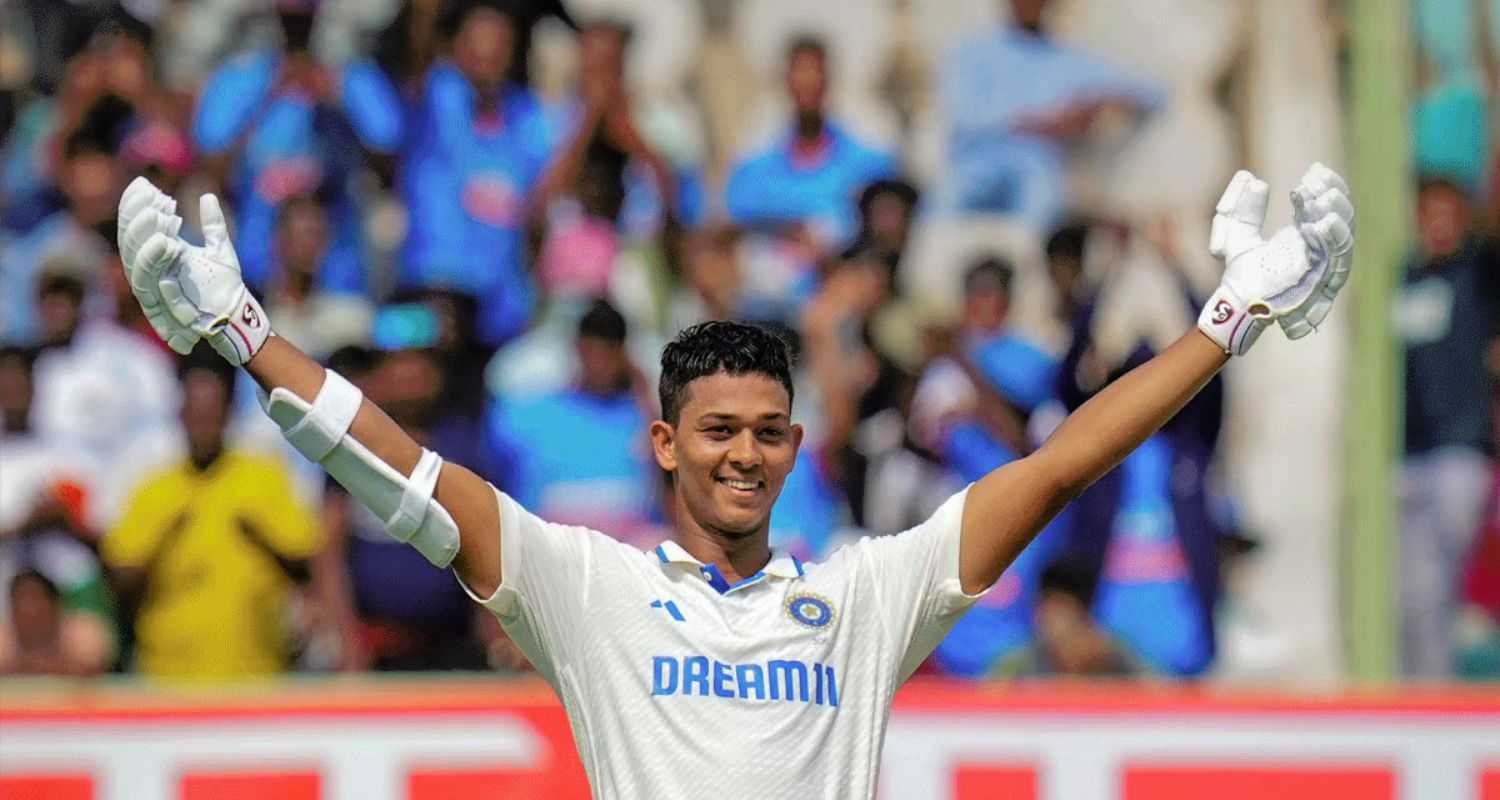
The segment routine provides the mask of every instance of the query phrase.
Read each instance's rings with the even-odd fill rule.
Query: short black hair
[[[1056,228],[1047,240],[1045,251],[1049,261],[1061,258],[1068,258],[1082,262],[1085,245],[1089,230],[1089,224],[1081,220],[1072,220]]]
[[[1418,196],[1430,190],[1444,190],[1454,193],[1467,202],[1472,198],[1473,192],[1462,180],[1447,172],[1432,170],[1428,170],[1419,174],[1416,180],[1417,192]]]
[[[519,32],[521,17],[516,0],[456,0],[442,4],[446,8],[439,19],[439,32],[447,38],[455,37],[472,14],[482,10],[490,10],[503,16],[511,26]]]
[[[888,194],[897,197],[906,207],[909,213],[917,204],[921,194],[913,184],[899,178],[882,178],[871,182],[864,187],[859,196],[858,207],[862,218],[868,218],[876,198]]]
[[[64,161],[88,155],[112,155],[108,132],[104,129],[108,126],[95,120],[86,120],[85,124],[68,136],[63,143],[62,154]]]
[[[964,278],[963,287],[966,295],[982,289],[998,289],[1003,292],[1009,292],[1014,277],[1015,269],[1009,260],[1001,256],[993,254],[985,254],[974,259]]]
[[[180,380],[185,380],[188,375],[199,371],[209,373],[221,381],[226,388],[226,403],[232,404],[233,400],[237,375],[237,369],[226,361],[205,341],[200,341],[189,354],[179,357],[177,361],[177,373]]]
[[[825,40],[819,35],[808,32],[804,32],[793,36],[789,41],[786,48],[786,59],[789,63],[798,56],[805,54],[815,55],[826,63],[828,59],[828,50]]]
[[[627,337],[627,322],[621,313],[605,298],[598,298],[593,301],[580,320],[578,328],[578,337],[599,339],[615,344],[623,344]]]
[[[723,372],[732,375],[758,374],[777,380],[786,390],[790,401],[793,396],[791,373],[792,360],[787,341],[766,327],[731,321],[709,321],[692,326],[680,332],[676,338],[664,348],[661,360],[662,371],[659,383],[659,396],[663,419],[675,425],[685,402],[688,386],[694,380]]]
[[[1054,592],[1072,597],[1086,608],[1092,607],[1098,582],[1098,573],[1080,558],[1072,556],[1063,556],[1047,565],[1040,575],[1039,588],[1042,593]]]

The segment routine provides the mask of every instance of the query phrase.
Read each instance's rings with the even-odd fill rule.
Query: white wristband
[[[1228,354],[1241,356],[1250,348],[1269,322],[1269,318],[1258,317],[1251,313],[1250,305],[1241,300],[1226,285],[1221,285],[1209,299],[1201,311],[1198,321],[1198,327]]]
[[[232,313],[208,335],[209,342],[224,358],[237,366],[243,366],[257,354],[271,334],[269,321],[263,309],[248,289],[242,289],[240,299]]]

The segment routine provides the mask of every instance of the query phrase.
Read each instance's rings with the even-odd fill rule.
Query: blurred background
[[[495,620],[288,446],[258,408],[253,387],[207,352],[179,359],[154,337],[123,280],[114,243],[115,204],[126,182],[143,174],[176,195],[192,238],[200,192],[223,196],[246,275],[281,335],[350,378],[427,446],[471,467],[544,518],[594,527],[647,548],[670,533],[666,488],[647,447],[660,348],[683,326],[714,317],[776,325],[798,353],[796,414],[809,435],[772,520],[772,545],[815,561],[847,541],[909,528],[965,483],[1036,448],[1069,411],[1187,330],[1221,270],[1205,250],[1213,204],[1235,168],[1251,168],[1277,190],[1268,226],[1290,221],[1285,193],[1315,159],[1349,176],[1360,215],[1355,280],[1322,330],[1293,346],[1274,333],[1051,525],[921,668],[927,700],[899,700],[889,747],[923,740],[901,726],[911,703],[953,710],[980,695],[1002,713],[1026,687],[1069,687],[1052,711],[1063,716],[1168,690],[1171,713],[1195,714],[1203,689],[1340,704],[1352,688],[1394,698],[1435,691],[1432,707],[1491,733],[1485,777],[1450,785],[1500,799],[1500,392],[1500,159],[1496,159],[1500,3],[1493,0],[821,0],[72,0],[0,1],[0,627],[1,721],[31,726],[90,710],[97,691],[128,705],[180,690],[215,702],[295,708],[348,685],[363,693],[346,705],[402,703],[374,673],[441,673],[401,687],[496,711],[549,704]],[[0,797],[150,797],[167,791],[84,773],[85,795],[0,764]],[[1025,778],[991,768],[968,796],[1025,796]],[[1391,793],[1317,796],[1462,797],[1401,772]],[[411,796],[476,796],[439,779],[404,783]],[[319,783],[328,796],[393,796],[347,778]],[[1031,796],[1104,796],[1044,780]],[[559,712],[542,723],[552,744],[571,749]],[[236,797],[223,783],[181,796]],[[43,730],[26,758],[48,760]]]

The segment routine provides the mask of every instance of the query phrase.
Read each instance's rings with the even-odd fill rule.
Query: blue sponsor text
[[[698,656],[653,656],[652,661],[652,696],[692,695],[730,699],[764,701],[797,702],[836,707],[838,703],[838,687],[833,666],[790,659],[774,659],[763,663],[731,664]]]

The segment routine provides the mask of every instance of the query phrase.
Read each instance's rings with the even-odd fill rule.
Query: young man
[[[946,502],[928,521],[902,534],[861,540],[818,565],[771,553],[767,519],[802,444],[802,428],[790,421],[792,395],[787,354],[781,341],[757,327],[714,321],[686,330],[663,352],[662,417],[649,425],[655,459],[673,477],[676,539],[642,553],[595,531],[543,522],[461,466],[425,451],[347,381],[270,335],[269,322],[243,284],[216,198],[202,198],[207,245],[196,248],[177,238],[171,203],[141,178],[129,187],[121,201],[122,243],[133,285],[160,333],[179,349],[205,337],[229,362],[244,366],[270,393],[265,407],[292,441],[388,523],[389,531],[441,566],[452,565],[464,585],[490,609],[563,700],[596,797],[874,797],[884,727],[895,690],[1054,514],[1160,426],[1227,362],[1276,320],[1293,339],[1313,331],[1346,278],[1352,254],[1352,210],[1342,178],[1316,164],[1293,194],[1299,222],[1264,242],[1259,234],[1270,189],[1245,171],[1237,174],[1218,205],[1210,247],[1229,267],[1193,332],[1083,406],[1035,453],[992,472]]]

